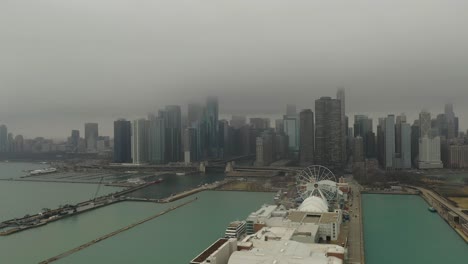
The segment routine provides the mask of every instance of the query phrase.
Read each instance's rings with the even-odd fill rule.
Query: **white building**
[[[440,141],[440,137],[431,138],[427,135],[420,138],[419,143],[419,152],[418,169],[432,169],[443,168],[443,164],[441,160]]]

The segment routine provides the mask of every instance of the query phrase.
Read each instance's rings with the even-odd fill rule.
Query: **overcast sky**
[[[134,119],[169,104],[185,104],[191,100],[202,100],[205,95],[219,95],[221,114],[237,113],[278,114],[284,112],[286,103],[295,103],[300,108],[314,108],[314,100],[322,96],[335,96],[337,86],[345,87],[347,95],[347,112],[352,113],[407,113],[411,117],[424,108],[436,113],[441,112],[446,102],[453,102],[463,130],[468,126],[468,1],[464,0],[391,0],[386,1],[290,0],[72,0],[0,0],[0,123],[5,123],[14,134],[21,133],[27,136],[67,137],[72,129],[83,129],[83,123],[93,121],[100,122],[100,134],[112,135],[113,120],[120,117]]]

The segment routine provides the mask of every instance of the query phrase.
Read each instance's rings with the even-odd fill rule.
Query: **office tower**
[[[411,159],[412,163],[416,168],[417,164],[417,160],[419,155],[419,143],[420,133],[419,120],[415,120],[412,126],[411,127]]]
[[[165,143],[166,129],[165,124],[166,122],[163,116],[148,115],[148,120],[148,159],[149,163],[154,164],[166,164],[166,157],[165,153],[166,149]]]
[[[458,124],[456,124],[457,122],[453,109],[453,105],[451,104],[446,104],[444,108],[445,110],[445,115],[447,123],[447,139],[449,140],[454,138],[457,137],[458,131],[458,127],[457,129]]]
[[[200,122],[203,118],[205,109],[203,105],[196,103],[190,103],[189,102],[187,112],[188,110],[187,117],[187,123],[188,127],[193,127],[195,122]]]
[[[395,152],[395,116],[393,115],[388,115],[385,119],[384,138],[385,136],[385,168],[388,169],[393,169],[395,168],[394,164]]]
[[[355,115],[354,120],[354,137],[355,137],[359,136],[363,138],[364,146],[364,154],[366,158],[374,158],[375,156],[375,135],[373,132],[373,123],[372,119],[365,115]]]
[[[290,155],[291,153],[291,158],[295,159],[298,158],[300,147],[300,123],[299,116],[297,115],[290,116],[286,115],[283,119],[284,127],[284,134],[288,136],[289,144],[288,142],[289,149]]]
[[[132,121],[132,133],[131,137],[132,139],[131,145],[132,149],[132,159],[134,164],[143,164],[148,162],[148,120],[144,119],[140,119]]]
[[[314,117],[313,113],[309,108],[300,112],[300,126],[299,124],[300,132],[300,154],[299,154],[301,166],[306,166],[310,165],[314,163],[314,142],[315,136],[314,121]]]
[[[231,118],[230,124],[233,128],[238,129],[246,124],[246,117],[244,116],[233,115]]]
[[[288,145],[289,141],[288,140],[288,136],[283,133],[285,132],[280,132],[282,133],[275,133],[275,143],[274,141],[275,149],[275,158],[276,160],[285,159],[288,157]]]
[[[249,125],[245,125],[240,128],[239,132],[240,136],[241,147],[240,151],[243,156],[252,154],[255,152],[255,148],[253,147],[251,143],[253,138],[254,138],[251,126]]]
[[[251,125],[253,129],[260,130],[264,130],[270,128],[270,119],[266,118],[251,118],[249,119],[250,125]]]
[[[424,137],[425,136],[430,136],[431,126],[432,122],[431,121],[431,115],[430,113],[426,111],[422,111],[419,115],[419,120],[420,134],[420,138]]]
[[[443,164],[441,160],[441,142],[440,137],[431,138],[426,135],[419,139],[419,154],[418,169],[432,169],[443,168]]]
[[[282,119],[276,119],[275,122],[275,132],[278,133],[284,133],[284,120]]]
[[[339,100],[328,97],[323,97],[315,101],[315,126],[316,130],[315,137],[315,163],[322,165],[328,165],[343,166],[343,151],[345,151],[343,147],[342,140],[343,135],[342,122],[341,101]]]
[[[182,145],[181,138],[182,134],[181,125],[181,110],[180,106],[176,105],[170,105],[165,107],[165,111],[160,111],[160,117],[164,118],[165,122],[165,131],[166,129],[165,138],[165,143],[166,151],[165,149],[166,159],[167,162],[178,162],[182,160]]]
[[[226,156],[228,151],[229,153],[229,129],[230,127],[228,121],[224,120],[219,120],[218,123],[218,152],[217,156],[220,160],[221,159],[225,158],[225,154]]]
[[[184,131],[183,142],[184,140],[184,162],[187,164],[198,161],[197,160],[198,151],[197,148],[197,130],[194,128],[186,128]]]
[[[296,105],[291,104],[287,104],[286,109],[286,115],[292,116],[297,115],[297,112]]]
[[[97,151],[97,142],[99,134],[98,131],[98,124],[96,123],[85,123],[85,134],[86,148],[88,152],[93,152]]]
[[[80,134],[79,130],[72,130],[71,132],[70,143],[72,152],[76,152],[78,151],[78,147],[80,138]]]
[[[218,114],[219,110],[218,101],[218,97],[208,97],[206,103],[206,123],[207,127],[206,128],[208,148],[207,147],[208,153],[209,158],[218,158],[219,154],[218,152],[219,142],[219,133]]]
[[[132,137],[131,133],[132,131],[132,127],[131,122],[124,119],[120,119],[115,121],[114,122],[114,155],[113,159],[115,163],[132,163]],[[78,147],[79,139],[79,134],[78,137],[77,147]],[[73,139],[73,132],[72,137]]]
[[[1,126],[0,124],[0,152],[7,152],[8,148],[8,131],[7,126],[2,124]]]
[[[402,144],[402,139],[401,130],[402,124],[406,123],[406,116],[403,114],[400,115],[396,117],[395,132],[395,143],[396,141],[395,151],[397,154],[397,155],[401,156],[401,152],[402,152],[401,148]]]
[[[452,145],[448,146],[448,156],[447,167],[453,169],[459,169],[468,168],[468,145],[464,144],[460,145]]]
[[[364,141],[362,137],[360,136],[358,136],[354,138],[353,158],[353,162],[364,162]]]
[[[401,152],[401,168],[404,169],[410,169],[412,166],[412,157],[411,146],[412,148],[411,139],[411,127],[410,125],[406,123],[402,123],[400,129],[401,140],[400,144],[401,144],[400,148]]]
[[[24,152],[24,139],[22,135],[17,135],[15,138],[15,149],[14,151],[19,153]]]
[[[348,127],[346,113],[345,96],[345,92],[343,88],[339,88],[337,91],[337,98],[340,102],[340,109],[341,115],[340,113],[341,119],[341,140],[342,144],[341,151],[343,165],[345,161],[346,162],[347,158],[346,149],[347,149],[346,142],[347,129]]]
[[[255,165],[258,166],[267,166],[271,164],[274,160],[275,154],[274,138],[275,138],[274,134],[270,131],[266,130],[260,136],[256,138],[256,158]]]
[[[7,152],[14,152],[14,137],[12,133],[8,133],[7,140]]]

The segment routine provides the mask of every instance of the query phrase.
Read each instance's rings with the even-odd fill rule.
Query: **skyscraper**
[[[72,130],[70,139],[70,143],[72,150],[72,152],[76,152],[78,151],[78,147],[80,139],[80,134],[79,130]]]
[[[244,125],[246,124],[246,118],[245,116],[233,115],[231,118],[230,125],[236,129],[238,129]]]
[[[447,139],[452,139],[458,136],[457,125],[458,122],[457,122],[453,109],[453,104],[446,104],[444,108],[445,112],[446,119],[447,123]]]
[[[314,160],[314,142],[315,138],[314,119],[313,113],[309,108],[300,112],[300,126],[299,124],[300,130],[300,154],[299,154],[301,166],[305,166],[313,164]]]
[[[347,157],[346,150],[347,149],[346,144],[346,138],[348,126],[347,123],[346,111],[345,96],[345,92],[343,88],[339,88],[337,92],[337,98],[340,102],[340,106],[341,126],[341,147],[342,163],[346,162]]]
[[[384,128],[385,133],[384,138],[385,136],[385,168],[388,169],[393,169],[395,168],[394,164],[395,154],[395,116],[393,115],[388,115],[386,119],[385,120],[385,130]]]
[[[354,120],[354,137],[360,136],[363,138],[364,152],[364,156],[367,158],[374,158],[375,156],[375,135],[373,132],[373,120],[367,116],[365,115],[355,115]]]
[[[189,163],[198,161],[197,154],[198,156],[197,143],[197,130],[194,128],[186,128],[184,131],[183,139],[184,151],[184,161],[187,165]]]
[[[196,103],[189,103],[188,106],[188,126],[191,127],[193,126],[195,122],[199,122],[202,120],[204,113],[205,109],[204,109],[203,105]]]
[[[2,124],[1,126],[0,124],[0,152],[7,152],[8,148],[8,130],[6,125]]]
[[[288,144],[290,153],[292,158],[294,159],[298,158],[300,147],[300,125],[299,116],[297,115],[293,115],[291,116],[287,115],[283,117],[284,129],[284,134],[288,135],[288,139],[289,143]]]
[[[400,115],[396,117],[395,132],[395,137],[396,145],[395,152],[399,155],[401,155],[402,149],[401,151],[402,141],[402,134],[401,136],[402,129],[401,131],[402,124],[406,123],[406,116],[403,114]]]
[[[411,147],[412,147],[411,142],[411,127],[410,125],[406,123],[402,123],[400,128],[401,130],[400,134],[401,136],[401,143],[400,141],[401,147],[400,146],[401,154],[401,168],[404,169],[410,169],[412,166],[412,161],[411,154],[412,156]]]
[[[165,153],[166,149],[165,144],[165,138],[166,134],[165,123],[164,117],[159,116],[157,117],[153,115],[149,115],[148,120],[148,161],[152,164],[162,164],[166,163],[166,157]]]
[[[208,153],[209,157],[213,158],[217,158],[219,154],[219,134],[218,136],[219,131],[218,116],[219,112],[218,99],[217,97],[207,97],[206,108],[207,133],[208,143]]]
[[[121,119],[114,121],[114,159],[113,159],[115,163],[132,163],[131,137],[131,133],[132,129],[131,122],[124,119]],[[78,136],[78,142],[79,140],[79,134]]]
[[[132,127],[132,159],[134,164],[142,164],[148,162],[148,120],[144,119],[133,120]]]
[[[353,162],[363,162],[364,160],[364,142],[362,137],[360,136],[358,136],[354,138],[354,142],[353,157]]]
[[[431,131],[432,127],[431,118],[431,114],[426,111],[422,111],[419,116],[420,133],[419,144],[419,151],[418,168],[425,169],[442,168],[443,166],[441,159],[441,141],[439,136],[434,137]],[[449,107],[446,111],[451,109]]]
[[[315,117],[316,121],[315,128],[316,126],[315,141],[315,163],[323,165],[343,166],[343,151],[346,151],[343,147],[343,137],[344,135],[342,127],[342,113],[341,109],[342,101],[328,97],[323,97],[315,101]]]
[[[13,151],[20,153],[24,151],[24,139],[22,135],[17,135],[15,138],[15,150]]]
[[[86,147],[87,151],[92,152],[98,151],[97,150],[97,142],[99,134],[98,131],[98,124],[96,123],[85,123],[85,137]]]
[[[181,138],[182,134],[181,125],[181,110],[180,106],[176,105],[170,105],[165,107],[165,111],[160,111],[160,117],[163,117],[165,121],[165,126],[166,134],[165,132],[166,162],[177,162],[182,161],[182,145]]]
[[[431,114],[428,112],[423,110],[419,115],[419,120],[420,134],[420,138],[424,137],[425,136],[430,136],[431,127],[432,125],[431,118]]]

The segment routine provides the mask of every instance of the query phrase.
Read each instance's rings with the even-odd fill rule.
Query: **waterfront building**
[[[396,117],[395,130],[395,151],[398,156],[401,156],[402,154],[402,148],[401,150],[402,144],[402,134],[401,136],[402,131],[401,126],[402,128],[402,124],[406,123],[406,116],[403,114],[400,115]]]
[[[80,138],[80,134],[79,130],[72,130],[71,133],[70,141],[71,151],[74,152],[78,152],[78,147]]]
[[[412,157],[411,130],[411,126],[406,123],[402,123],[400,127],[400,135],[401,137],[400,142],[400,146],[401,154],[400,152],[401,160],[401,168],[404,169],[411,169],[412,165],[412,160],[411,155]]]
[[[441,160],[441,144],[440,137],[431,138],[427,136],[425,136],[419,139],[419,152],[418,169],[432,169],[443,168],[443,164]]]
[[[208,153],[209,158],[219,158],[219,131],[218,116],[219,112],[218,97],[208,97],[206,104],[206,128],[208,148],[207,147]]]
[[[353,162],[364,162],[364,141],[362,137],[360,136],[358,136],[354,138],[353,158]]]
[[[300,122],[299,117],[298,115],[294,115],[290,116],[286,114],[283,118],[284,128],[284,134],[288,136],[289,143],[288,144],[290,155],[292,159],[296,159],[298,157],[300,148]]]
[[[420,133],[419,120],[415,120],[412,126],[411,127],[411,159],[412,163],[416,168],[417,166],[417,161],[419,154],[419,141]]]
[[[300,126],[299,124],[300,132],[299,138],[300,140],[300,154],[299,154],[301,166],[305,166],[310,165],[314,163],[314,146],[315,136],[314,121],[314,117],[313,113],[309,108],[300,112]]]
[[[166,149],[166,144],[165,140],[166,134],[166,128],[165,126],[166,122],[164,117],[153,115],[149,115],[148,120],[148,162],[152,164],[166,164],[166,157],[165,153]]]
[[[197,142],[197,130],[194,128],[186,128],[184,131],[183,142],[184,140],[184,162],[187,164],[198,161],[198,157]]]
[[[385,141],[385,169],[390,170],[395,168],[394,164],[395,154],[395,116],[393,115],[388,115],[385,119],[385,130],[384,128],[385,134],[384,133]]]
[[[452,145],[448,146],[448,167],[452,169],[463,169],[468,168],[468,145],[464,144],[460,145]]]
[[[297,115],[297,110],[296,105],[292,104],[287,104],[286,109],[286,115],[288,115],[292,116]]]
[[[15,146],[14,151],[19,153],[24,152],[24,139],[22,135],[17,135],[14,140],[15,142]]]
[[[337,98],[340,102],[340,107],[341,115],[340,113],[341,119],[341,132],[342,148],[341,146],[342,152],[341,150],[342,158],[343,163],[345,163],[347,159],[347,155],[346,150],[347,150],[346,139],[348,128],[348,118],[346,115],[345,93],[345,90],[342,88],[338,88],[337,93]]]
[[[176,105],[170,105],[165,107],[165,111],[160,111],[159,116],[165,120],[165,148],[166,162],[178,162],[182,160],[182,145],[181,138],[182,134],[181,123],[181,110],[180,106]]]
[[[316,129],[315,138],[315,155],[314,159],[317,164],[339,166],[343,166],[343,151],[346,151],[343,147],[342,140],[343,135],[342,131],[341,106],[342,105],[341,101],[330,97],[322,97],[315,101],[315,119],[316,123],[315,125]]]
[[[8,130],[6,125],[2,124],[1,126],[0,124],[0,152],[7,152],[8,148]]]
[[[98,131],[98,124],[96,123],[85,123],[85,136],[86,148],[88,152],[96,152],[97,150],[97,142],[99,134]]]
[[[144,119],[133,120],[132,127],[132,159],[134,164],[143,164],[148,162],[148,120]]]
[[[132,163],[132,137],[131,133],[132,131],[132,127],[131,122],[124,119],[120,119],[115,121],[114,122],[114,154],[113,161],[116,163]],[[77,143],[77,149],[78,147],[78,141]],[[79,142],[79,135],[78,140]]]

